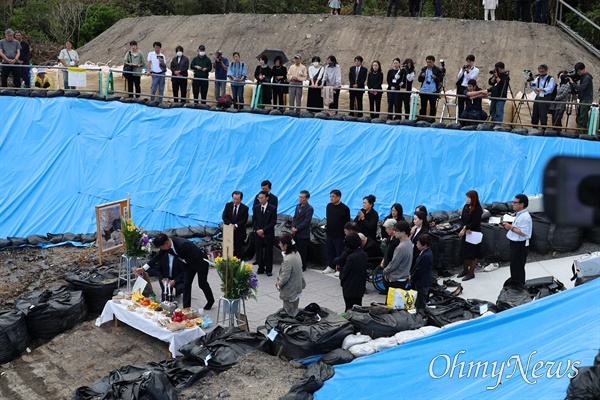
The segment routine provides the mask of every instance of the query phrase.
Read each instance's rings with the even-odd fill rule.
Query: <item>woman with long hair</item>
[[[388,114],[387,119],[391,120],[394,119],[401,119],[401,116],[393,115],[395,113],[399,113],[399,101],[400,99],[399,94],[401,79],[400,62],[400,58],[394,58],[393,63],[392,69],[388,70],[386,79],[388,86],[387,90],[388,108]]]
[[[404,114],[410,114],[410,97],[412,90],[412,86],[415,76],[415,72],[414,63],[412,59],[408,58],[403,61],[401,72],[400,82],[400,86],[399,101],[397,102],[397,106],[400,113],[402,113],[402,105],[404,105]],[[409,115],[406,115],[404,119],[409,119]],[[398,117],[399,120],[402,117]]]
[[[309,84],[307,100],[307,110],[311,112],[319,112],[323,107],[323,100],[321,93],[322,83],[325,69],[320,64],[321,60],[320,57],[316,55],[312,57],[311,64],[308,69]]]
[[[410,232],[410,238],[413,245],[413,253],[412,266],[414,267],[417,258],[420,253],[420,251],[417,246],[417,238],[422,234],[429,233],[429,225],[427,221],[427,215],[422,211],[415,211],[413,218],[413,225]]]
[[[473,244],[466,241],[466,235],[476,232],[481,232],[481,218],[483,211],[477,191],[471,190],[466,193],[466,203],[462,210],[461,222],[463,227],[458,236],[462,238],[461,257],[463,260],[463,271],[456,278],[462,277],[463,282],[475,278],[474,273],[478,260],[481,256],[481,242],[477,244]]]
[[[272,83],[279,84],[283,85],[287,84],[287,68],[282,65],[282,57],[278,55],[274,59],[274,65],[272,69]],[[272,88],[272,100],[274,106],[278,105],[281,107],[274,107],[274,109],[280,109],[283,113],[284,109],[282,106],[285,105],[284,100],[284,96],[287,92],[287,86],[277,86],[273,85]]]
[[[403,219],[403,208],[401,204],[399,203],[394,203],[391,207],[391,211],[389,215],[384,218],[383,222],[385,225],[385,222],[389,219],[394,219],[395,221],[399,221]],[[381,231],[381,237],[382,239],[386,239],[390,238],[390,237],[386,231],[382,224]]]
[[[370,71],[367,78],[367,84],[369,100],[371,115],[370,115],[372,119],[379,117],[379,113],[381,109],[381,100],[383,95],[382,88],[383,78],[383,74],[381,70],[381,63],[377,60],[373,60]]]
[[[338,108],[340,89],[342,83],[341,68],[337,61],[336,56],[330,55],[327,59],[327,66],[325,69],[323,84],[325,87],[322,92],[324,101],[323,100],[325,108],[329,108],[331,110],[337,110]],[[328,88],[332,88],[333,94]],[[330,112],[331,114],[336,112]]]
[[[303,290],[306,286],[302,271],[302,261],[290,234],[284,232],[279,238],[279,246],[283,255],[283,259],[277,280],[275,284],[280,293],[279,297],[283,302],[283,307],[289,315],[294,316],[298,313],[299,299]]]

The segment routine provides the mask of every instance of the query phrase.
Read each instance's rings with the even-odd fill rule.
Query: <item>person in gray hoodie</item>
[[[284,257],[281,266],[277,280],[275,284],[280,293],[280,298],[283,302],[283,307],[290,316],[294,316],[298,313],[299,299],[303,290],[306,286],[302,270],[302,260],[296,248],[291,236],[287,233],[283,233],[279,239],[279,246]]]

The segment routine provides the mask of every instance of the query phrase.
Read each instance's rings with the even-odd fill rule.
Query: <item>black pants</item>
[[[333,102],[329,104],[329,109],[333,109],[337,110],[338,109],[339,101],[340,90],[338,89],[334,89],[334,91]]]
[[[529,249],[525,241],[521,241],[517,242],[513,241],[510,241],[510,268],[511,278],[513,282],[524,285],[526,280],[525,267]]]
[[[207,280],[208,274],[208,262],[204,262],[200,265],[187,265],[185,272],[184,284],[183,301],[183,308],[187,308],[191,306],[191,301],[192,283],[197,273],[198,276],[198,285],[205,295],[207,302],[207,306],[211,306],[214,302],[214,297],[210,286]]]
[[[279,86],[273,86],[272,91],[272,97],[273,105],[285,106],[284,97],[284,88]],[[283,107],[274,107],[274,109],[277,109],[282,111],[282,112],[286,109]]]
[[[515,5],[515,20],[518,21],[531,22],[531,0],[516,0]]]
[[[561,128],[562,126],[562,119],[564,114],[564,110],[554,110],[553,116],[553,120],[552,125],[555,127]]]
[[[386,290],[390,288],[396,288],[403,289],[407,290],[410,289],[410,284],[407,280],[390,282],[385,279],[383,279],[383,283]]]
[[[134,86],[135,88],[135,97],[138,98],[140,97],[141,89],[141,79],[140,75],[132,75],[131,77],[127,78],[128,88],[129,97],[132,98],[134,97]]]
[[[246,238],[246,230],[245,226],[239,226],[234,232],[234,246],[233,255],[241,260],[243,260],[244,253],[243,248],[244,243]],[[242,233],[238,234],[238,232],[239,231]]]
[[[363,96],[364,92],[354,91],[350,91],[350,110],[355,110],[362,111],[363,109]],[[350,115],[352,115],[356,117],[361,117],[364,115],[361,113],[350,113]],[[356,109],[355,106],[355,101],[356,103]]]
[[[352,309],[352,306],[355,305],[362,306],[362,296],[358,297],[351,297],[343,296],[345,304],[345,311]]]
[[[341,255],[343,251],[344,247],[344,237],[333,237],[327,236],[326,244],[327,248],[327,252],[328,266],[335,269],[335,265],[333,262],[333,260]]]
[[[372,119],[377,118],[379,118],[379,114],[381,109],[381,106],[382,92],[378,92],[376,96],[375,94],[369,93],[369,100],[371,115],[370,115]],[[375,113],[372,112],[375,111]]]
[[[186,102],[185,97],[187,97],[187,79],[179,78],[173,78],[172,81],[172,88],[173,92],[174,102],[178,102],[178,97],[180,102]],[[179,97],[179,92],[182,92],[181,93],[180,97]]]
[[[26,89],[31,87],[31,80],[30,73],[31,69],[29,65],[28,66],[29,62],[27,60],[27,64],[22,64],[22,66],[20,69],[20,78],[25,84]]]
[[[17,67],[10,64],[6,64],[2,63],[2,68],[1,87],[7,87],[8,83],[8,77],[12,72],[13,82],[13,87],[19,88],[21,83],[20,80],[20,67]]]
[[[420,1],[418,0],[409,0],[409,14],[411,17],[415,17],[418,16],[420,5]]]
[[[192,85],[192,89],[194,101],[197,105],[198,101],[197,101],[199,94],[201,99],[201,104],[206,104],[207,93],[208,91],[209,83],[208,81],[200,80],[193,80]]]
[[[404,104],[404,113],[407,114],[404,119],[409,119],[410,111],[410,100],[411,92],[403,91],[401,91],[398,95],[397,103],[397,108],[399,113],[402,113],[403,106]],[[399,115],[397,119],[401,119],[401,115],[400,117]]]
[[[428,94],[422,93],[420,94],[421,102],[421,106],[419,114],[422,116],[427,115],[427,105],[429,102],[429,115],[435,117],[436,113],[436,108],[437,96],[434,94]]]
[[[393,16],[397,18],[399,5],[399,0],[388,0],[387,15],[387,17],[390,17],[392,8],[394,9],[394,13]]]
[[[466,98],[464,97],[457,97],[457,101],[458,111],[457,115],[461,115],[465,109]],[[457,94],[459,95],[463,95],[467,89],[467,87],[461,86],[457,86]]]
[[[532,125],[536,125],[539,123],[544,126],[548,125],[547,124],[550,103],[546,103],[534,102],[533,107],[532,117],[531,121]],[[544,99],[546,98],[542,98],[542,100]]]
[[[256,259],[258,266],[258,272],[272,273],[273,263],[273,253],[274,237],[268,238],[264,238],[259,236],[255,233],[256,255]]]
[[[428,298],[429,287],[417,287],[416,289],[417,293],[417,297],[415,307],[419,313],[423,314],[426,308],[426,305]]]
[[[308,238],[305,239],[301,238],[295,238],[297,250],[301,257],[302,261],[302,267],[303,271],[305,271],[307,267],[308,263],[308,250],[310,239]]]
[[[401,115],[392,115],[392,113],[400,113],[400,96],[398,92],[393,92],[389,91],[391,92],[387,92],[388,102],[388,114],[387,119],[393,119],[397,120],[401,119]]]

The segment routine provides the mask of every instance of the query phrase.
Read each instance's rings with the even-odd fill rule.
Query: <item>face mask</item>
[[[319,62],[315,62],[317,61],[313,62],[313,66],[316,67],[319,65]]]
[[[332,62],[328,62],[328,66],[333,67],[334,65],[334,63]]]
[[[182,52],[178,52],[175,54],[179,57],[180,57],[184,54]]]
[[[205,56],[205,52],[199,52],[199,54],[198,52],[199,56],[204,57]]]

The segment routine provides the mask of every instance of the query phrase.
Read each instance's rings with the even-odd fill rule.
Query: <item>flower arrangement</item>
[[[130,218],[128,219],[121,217],[121,232],[126,245],[126,249],[125,256],[138,257],[146,255],[151,252],[151,247],[149,238],[141,227],[137,227]]]
[[[256,299],[258,288],[258,278],[252,270],[252,266],[248,264],[236,257],[228,258],[217,257],[214,261],[207,260],[209,264],[215,267],[221,279],[221,289],[226,299],[234,299],[241,298],[245,299],[252,298]]]

